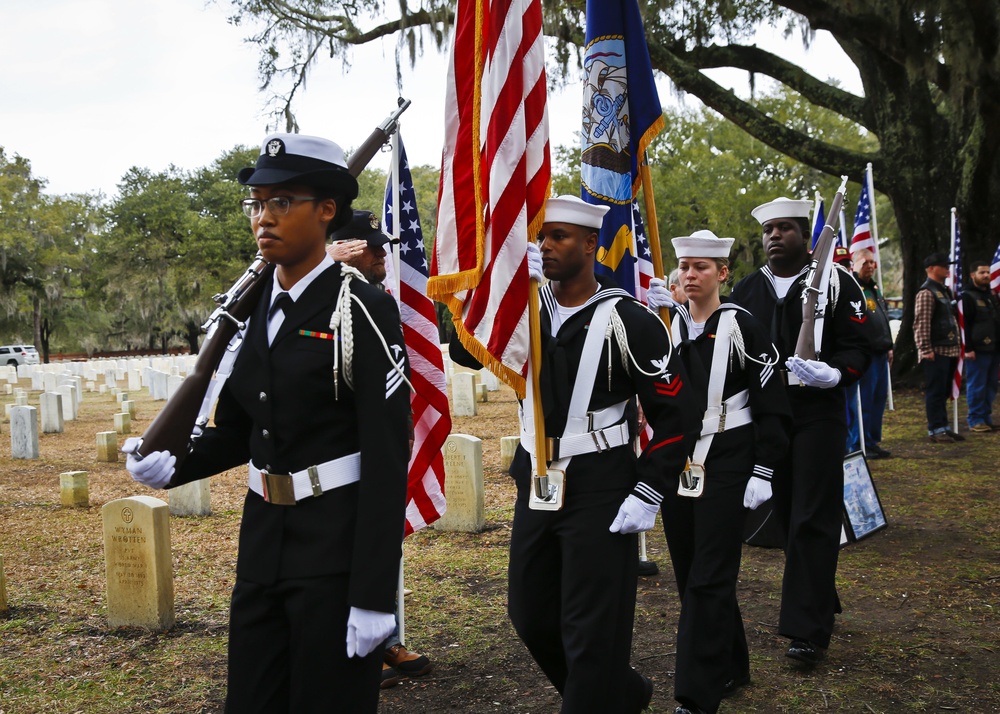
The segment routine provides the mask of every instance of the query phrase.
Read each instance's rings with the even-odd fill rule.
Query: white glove
[[[527,249],[527,260],[528,264],[529,278],[540,283],[543,281],[543,267],[541,254],[537,243],[528,240]]]
[[[646,294],[647,303],[649,307],[655,310],[663,308],[677,307],[678,303],[673,298],[664,280],[657,278],[651,278],[649,287]]]
[[[751,510],[755,510],[772,497],[772,486],[770,480],[764,479],[757,476],[752,476],[747,485],[744,496],[743,503],[744,507]]]
[[[134,454],[141,443],[141,437],[130,437],[123,445],[121,452],[127,454],[126,468],[134,480],[153,489],[162,489],[168,484],[175,471],[176,456],[171,455],[169,451],[155,451],[140,459],[136,458]]]
[[[379,645],[386,640],[395,628],[395,618],[394,614],[351,607],[347,627],[346,647],[348,657],[364,657],[371,653]]]
[[[822,388],[832,388],[839,384],[842,376],[839,370],[830,366],[824,362],[815,360],[803,360],[796,355],[786,360],[786,367],[806,386]]]
[[[609,532],[627,534],[651,530],[655,523],[655,518],[659,509],[659,505],[647,503],[631,493],[624,501],[620,507],[617,515],[610,527]]]

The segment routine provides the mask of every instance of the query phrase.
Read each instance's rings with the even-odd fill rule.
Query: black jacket
[[[300,501],[294,506],[272,505],[249,489],[243,507],[237,577],[266,585],[281,579],[350,574],[350,606],[385,612],[393,612],[403,530],[408,456],[409,390],[397,376],[380,341],[361,308],[352,302],[354,388],[345,385],[341,348],[339,398],[334,396],[334,341],[302,335],[300,331],[331,333],[329,323],[342,282],[340,263],[319,274],[290,309],[270,348],[267,343],[267,313],[272,287],[268,284],[247,328],[246,339],[217,405],[214,422],[197,441],[171,487],[252,462],[273,473],[289,473],[360,451],[360,481]],[[357,278],[350,289],[365,305],[397,359],[408,370],[398,310],[391,296]]]
[[[746,389],[749,393],[749,406],[754,419],[750,425],[729,429],[715,435],[706,462],[706,495],[716,488],[731,484],[714,479],[714,474],[726,474],[731,478],[736,475],[745,484],[757,466],[771,473],[786,454],[789,442],[788,432],[791,420],[791,411],[778,370],[778,365],[770,366],[761,363],[774,362],[777,354],[762,324],[745,310],[735,310],[735,319],[748,357],[742,363],[736,354],[726,356],[728,363],[722,399],[727,399]],[[693,340],[689,339],[687,322],[688,306],[680,306],[675,315],[682,340],[677,346],[697,399],[697,409],[705,413],[716,336],[722,308],[715,311],[707,320],[702,334]]]
[[[638,396],[646,418],[655,433],[638,461],[632,448],[628,446],[573,457],[567,470],[567,498],[572,498],[573,494],[621,488],[624,479],[630,487],[641,481],[661,497],[677,489],[678,478],[700,425],[683,365],[674,351],[666,374],[655,377],[644,375],[630,362],[628,371],[624,366],[618,341],[613,334],[611,339],[602,341],[602,351],[589,406],[590,410],[602,409]],[[625,327],[633,357],[645,372],[659,372],[658,363],[670,353],[669,337],[662,322],[643,306],[608,280],[598,277],[601,288],[582,310],[576,313],[561,326],[557,337],[551,336],[551,312],[554,299],[549,284],[540,290],[542,346],[541,392],[547,436],[560,436],[564,431],[572,392],[591,319],[598,303],[610,296],[622,297],[615,308]],[[511,476],[523,487],[531,475],[530,457],[519,445],[510,468]],[[474,368],[482,366],[454,339],[450,347],[451,356],[457,363]],[[647,501],[645,488],[637,496]]]

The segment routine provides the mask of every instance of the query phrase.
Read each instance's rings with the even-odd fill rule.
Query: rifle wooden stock
[[[829,214],[830,220],[823,228],[812,254],[812,264],[803,297],[802,313],[803,317],[795,348],[794,354],[804,360],[817,360],[815,341],[815,323],[817,315],[817,308],[824,271],[830,271],[834,245],[836,227],[838,223],[846,189],[846,176],[844,182],[834,197]]]
[[[193,369],[144,433],[141,444],[136,453],[140,458],[153,452],[167,450],[177,458],[175,468],[179,469],[182,462],[191,449],[192,435],[213,376],[221,361],[231,340],[256,307],[265,286],[271,279],[274,267],[258,253],[252,264],[228,292],[213,297],[219,305],[201,329],[208,331]],[[349,173],[356,178],[397,129],[399,116],[410,106],[411,101],[399,98],[397,107],[369,136],[351,156],[347,163]]]
[[[153,452],[166,450],[177,457],[177,469],[190,450],[191,436],[214,373],[224,355],[228,345],[237,331],[254,310],[264,287],[271,278],[274,267],[258,254],[253,263],[227,293],[214,296],[219,305],[202,328],[210,330],[203,343],[193,369],[144,433],[138,456],[147,455]]]

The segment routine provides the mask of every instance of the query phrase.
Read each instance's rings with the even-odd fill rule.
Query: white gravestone
[[[160,500],[146,495],[109,501],[102,507],[108,615],[110,627],[138,627],[153,630],[167,630],[175,624],[175,616],[168,505]]]
[[[117,434],[113,431],[108,432],[98,432],[96,436],[97,452],[97,461],[113,463],[118,461]]]
[[[455,372],[452,381],[452,399],[453,415],[458,416],[472,416],[477,415],[477,407],[475,385],[476,387],[475,374],[468,372]]]
[[[60,385],[56,390],[63,397],[62,401],[63,407],[63,416],[65,421],[71,421],[76,419],[77,407],[75,388],[69,385]]]
[[[114,418],[115,432],[118,434],[131,434],[131,415],[127,412],[123,412],[114,414]]]
[[[495,391],[499,391],[500,387],[500,382],[497,376],[487,369],[482,369],[479,373],[481,383],[485,385],[488,391],[494,392]]]
[[[504,472],[508,470],[513,459],[517,447],[520,443],[520,436],[508,436],[506,437],[501,437],[500,444],[501,467]]]
[[[14,459],[39,459],[39,441],[37,408],[29,406],[15,406],[10,410],[11,434],[11,454]]]
[[[89,496],[88,471],[73,471],[60,473],[60,499],[63,507],[89,507]]]
[[[63,406],[63,395],[58,393],[46,392],[40,395],[40,409],[41,427],[43,433],[62,433],[64,429]]]
[[[179,486],[169,489],[169,504],[170,514],[176,516],[206,516],[211,514],[210,479],[204,478]]]
[[[478,532],[485,526],[484,505],[484,487],[482,457],[482,442],[478,438],[463,434],[451,434],[446,441],[443,450],[445,473],[445,492],[447,500],[447,511],[434,525],[437,530],[447,531]]]

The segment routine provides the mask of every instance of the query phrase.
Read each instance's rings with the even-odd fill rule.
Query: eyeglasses
[[[258,217],[263,211],[265,204],[270,212],[273,216],[281,216],[286,215],[289,211],[293,201],[314,201],[318,198],[314,196],[275,196],[265,200],[261,199],[249,198],[241,200],[240,204],[245,215],[250,218]]]

